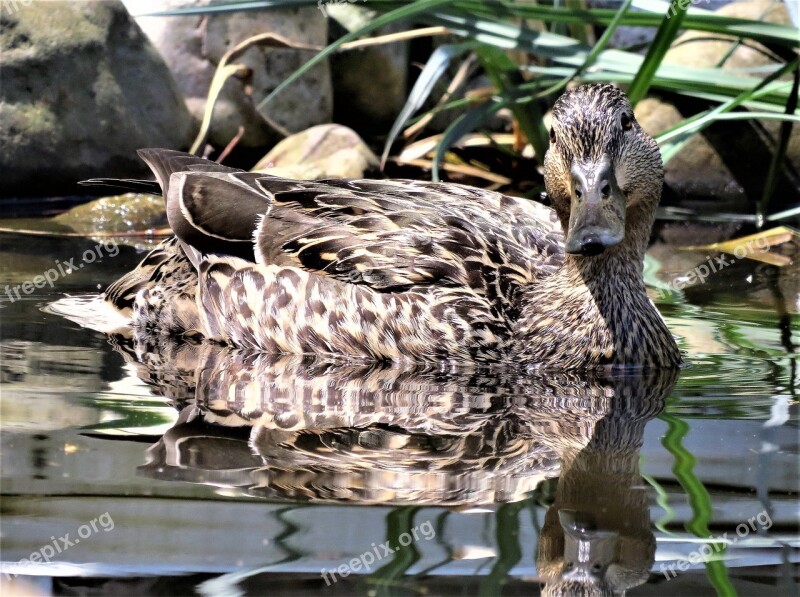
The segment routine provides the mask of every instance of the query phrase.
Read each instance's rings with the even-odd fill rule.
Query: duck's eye
[[[632,121],[629,115],[625,113],[623,113],[621,117],[621,124],[623,129],[626,130],[631,130],[632,126]]]
[[[556,137],[555,131],[553,127],[552,126],[549,132],[550,143],[554,143],[556,139]]]

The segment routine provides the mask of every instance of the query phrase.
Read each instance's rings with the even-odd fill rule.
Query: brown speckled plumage
[[[545,180],[555,208],[462,185],[390,180],[295,181],[230,169],[182,153],[147,149],[140,153],[155,173],[165,195],[170,223],[178,236],[154,250],[136,270],[109,287],[105,299],[129,317],[134,327],[203,335],[208,339],[262,352],[335,354],[372,359],[428,361],[448,359],[520,363],[566,369],[619,364],[675,367],[681,356],[661,317],[647,297],[642,276],[643,258],[662,184],[662,165],[656,145],[635,123],[627,97],[610,85],[594,85],[568,92],[555,104],[551,148],[545,159]],[[595,203],[576,181],[575,163],[586,165],[583,180],[590,186],[604,185]],[[598,162],[610,167],[611,186],[596,182]],[[580,241],[580,254],[565,253],[565,230],[568,243]],[[594,229],[609,233],[596,240]]]

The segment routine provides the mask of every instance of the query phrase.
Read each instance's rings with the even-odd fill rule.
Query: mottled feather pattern
[[[498,358],[500,345],[518,312],[515,296],[521,286],[551,274],[562,264],[561,231],[551,211],[537,204],[463,186],[409,181],[295,181],[230,173],[239,187],[268,195],[254,235],[256,264],[232,257],[208,256],[201,267],[198,298],[204,330],[211,339],[267,352],[340,354],[391,360]]]
[[[295,266],[329,275],[350,283],[363,284],[377,290],[394,291],[409,289],[417,285],[466,286],[485,293],[489,282],[506,282],[501,298],[509,302],[515,286],[555,270],[563,259],[560,230],[550,212],[537,204],[463,186],[411,181],[384,181],[332,180],[313,183],[294,183],[294,188],[274,187],[271,179],[262,179],[261,184],[275,198],[268,215],[262,219],[256,237],[256,257],[260,263]],[[494,270],[489,280],[481,274],[486,266]]]
[[[501,330],[508,327],[498,316],[492,314],[492,306],[486,298],[468,290],[434,287],[397,293],[376,291],[366,286],[348,283],[293,267],[253,264],[232,258],[208,258],[201,267],[198,299],[211,339],[245,348],[270,353],[314,354],[334,354],[385,360],[431,360],[451,358],[469,359],[496,353]]]
[[[177,239],[173,237],[162,243],[148,254],[136,268],[109,286],[103,297],[125,315],[129,316],[135,327],[144,328],[157,328],[167,333],[180,334],[199,332],[200,328],[199,314],[196,307],[196,297],[198,281],[197,273],[183,252]]]

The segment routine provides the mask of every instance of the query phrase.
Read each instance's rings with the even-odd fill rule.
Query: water
[[[459,370],[392,368],[295,358],[253,357],[226,350],[165,342],[146,346],[114,341],[40,310],[63,293],[90,293],[136,264],[142,254],[129,247],[97,253],[95,241],[1,235],[0,240],[2,476],[1,572],[18,594],[387,595],[496,595],[567,594],[579,585],[640,595],[698,594],[785,595],[798,593],[797,411],[798,267],[774,267],[745,259],[682,293],[653,292],[659,307],[687,353],[690,366],[681,372],[606,378],[556,374],[540,377]],[[678,253],[663,246],[652,249],[647,274],[651,283],[670,281],[706,260],[706,254]],[[12,301],[13,287],[73,258],[75,270]],[[79,268],[86,250],[104,257]]]

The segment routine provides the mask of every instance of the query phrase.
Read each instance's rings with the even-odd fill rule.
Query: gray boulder
[[[161,53],[177,81],[192,114],[200,120],[203,116],[213,76],[224,54],[243,41],[258,34],[273,33],[292,42],[324,48],[327,40],[327,24],[325,16],[314,6],[258,11],[234,12],[214,15],[164,16],[146,16],[146,13],[186,6],[179,0],[125,0],[131,11],[143,15],[136,17],[138,23]],[[245,80],[232,77],[225,83],[216,103],[208,141],[224,148],[237,134],[241,126],[245,131],[238,144],[243,147],[260,147],[274,145],[288,133],[294,133],[331,120],[333,104],[330,69],[327,61],[318,65],[281,93],[262,112],[256,107],[268,94],[313,56],[313,51],[252,46],[231,62],[249,67],[251,75]]]
[[[0,19],[0,170],[2,174],[2,196],[14,196],[76,193],[74,182],[97,175],[121,177],[141,175],[145,168],[134,152],[139,147],[160,146],[179,149],[188,147],[192,139],[194,123],[166,66],[120,2],[115,0],[78,2],[60,1],[17,3],[14,10],[4,10]]]
[[[332,57],[332,72],[335,103],[335,121],[353,128],[363,135],[386,134],[405,103],[407,95],[408,42],[395,42],[387,44],[338,53]],[[363,6],[344,3],[330,3],[323,5],[325,12],[336,22],[331,25],[333,39],[358,29],[377,17],[375,12]],[[395,24],[375,30],[372,35],[386,35],[406,29],[406,24]]]
[[[665,182],[677,198],[714,199],[717,209],[733,211],[752,208],[754,202],[760,199],[778,136],[780,124],[774,121],[717,122],[690,139],[682,149],[665,167]],[[709,37],[706,32],[688,31],[679,37],[665,56],[665,64],[692,67],[714,67],[726,56],[735,40],[719,36]],[[680,102],[673,105],[655,98],[649,98],[636,105],[637,119],[650,134],[658,134],[674,126],[704,105],[686,101],[690,110],[683,114]],[[800,168],[800,136],[795,131],[790,138],[786,158],[789,167],[782,170],[779,176],[770,210],[776,211],[796,205],[800,192],[800,181],[794,173]],[[768,22],[791,24],[786,5],[765,0],[752,1],[728,4],[717,11],[724,16],[764,20]],[[757,68],[772,64],[762,46],[752,43],[738,46],[724,63],[724,68]]]

